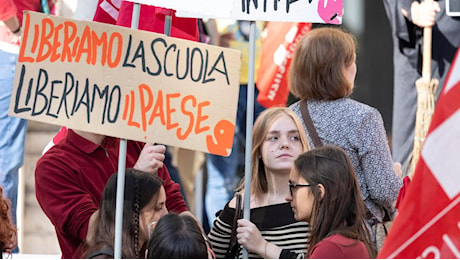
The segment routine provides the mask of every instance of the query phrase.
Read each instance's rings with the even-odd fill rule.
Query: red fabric
[[[0,0],[0,20],[2,21],[7,20],[17,15],[19,21],[22,25],[23,10],[27,10],[40,12],[41,8],[40,0]],[[16,38],[11,32],[9,28],[8,29],[3,23],[0,27],[0,41],[20,45]]]
[[[447,259],[454,258],[460,258],[460,236],[459,227],[460,205],[460,179],[458,158],[460,142],[460,49],[453,62],[438,100],[427,135],[422,148],[421,155],[404,199],[400,205],[400,211],[394,221],[387,238],[379,254],[378,258],[409,258],[413,259],[420,258],[424,259],[431,258]]]
[[[396,209],[399,209],[399,207],[404,199],[406,194],[409,187],[409,185],[411,181],[409,176],[406,176],[403,180],[403,185],[400,190],[398,196],[395,206]]]
[[[311,254],[309,257],[311,259],[368,259],[369,255],[367,249],[365,245],[362,241],[358,241],[354,239],[348,238],[338,234],[336,234],[322,240],[313,246]]]
[[[64,125],[63,127],[61,127],[60,131],[54,136],[52,140],[53,144],[54,145],[58,143],[62,140],[64,139],[67,134],[67,129]]]
[[[17,9],[15,4],[14,1],[10,0],[0,0],[0,20],[3,21],[7,20],[11,18],[18,13],[18,9]]]
[[[180,18],[175,16],[173,11],[164,8],[141,4],[138,29],[159,33],[164,33],[164,23],[166,14],[172,14],[171,37],[181,38],[189,40],[198,41],[199,39],[198,20],[195,18]],[[93,21],[114,24],[126,27],[131,27],[132,15],[134,2],[124,1],[119,4],[120,1],[110,0],[99,0]]]
[[[257,87],[259,91],[257,101],[266,108],[274,106],[285,106],[288,98],[289,92],[288,81],[289,69],[293,53],[298,42],[307,33],[311,30],[311,24],[303,23],[269,22],[266,27],[267,35],[263,42],[261,56],[260,67],[258,71]],[[291,37],[286,37],[291,34],[296,33]]]
[[[39,12],[41,11],[41,1],[39,0],[0,0],[0,20],[6,20],[16,14],[20,22],[21,23],[22,23],[23,11],[26,10],[34,11]],[[13,12],[16,11],[15,13]]]
[[[106,137],[101,145],[94,144],[78,135],[73,130],[68,130],[65,138],[45,153],[37,162],[35,174],[36,197],[43,210],[55,227],[63,258],[74,258],[78,247],[86,237],[89,218],[97,209],[106,183],[109,177],[118,170],[119,138]],[[172,181],[165,166],[158,171],[158,176],[163,179],[167,198],[166,205],[169,211],[183,212],[187,210],[186,205],[180,191],[180,185]],[[141,142],[128,141],[127,147],[126,168],[133,167],[143,146]]]

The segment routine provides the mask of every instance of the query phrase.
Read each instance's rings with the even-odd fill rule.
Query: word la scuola
[[[130,33],[127,38],[116,32],[109,33],[97,31],[85,26],[83,30],[79,30],[76,24],[72,21],[58,22],[49,18],[42,19],[40,23],[32,26],[30,20],[30,14],[26,12],[24,26],[24,40],[33,39],[31,43],[22,45],[18,61],[28,63],[48,62],[83,63],[94,66],[106,66],[113,68],[121,66],[127,68],[140,69],[145,73],[151,76],[160,76],[173,77],[178,80],[190,80],[197,83],[205,84],[218,80],[230,85],[229,75],[224,51],[220,50],[218,55],[210,55],[209,51],[203,43],[204,48],[185,46],[177,44],[173,41],[159,35],[151,40],[142,40]]]

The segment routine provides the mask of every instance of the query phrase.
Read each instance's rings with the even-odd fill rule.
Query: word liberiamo
[[[83,62],[89,65],[106,66],[110,68],[123,67],[135,68],[139,66],[144,73],[153,76],[163,75],[169,77],[174,77],[179,80],[190,80],[204,84],[215,81],[218,76],[224,77],[228,85],[230,84],[226,61],[222,50],[216,59],[211,60],[208,50],[187,47],[182,50],[175,42],[169,45],[164,38],[153,39],[147,47],[145,42],[141,40],[134,46],[132,34],[128,36],[127,44],[122,34],[116,31],[112,32],[98,32],[86,25],[80,34],[75,22],[67,21],[57,24],[49,18],[42,19],[41,25],[35,24],[31,29],[30,22],[30,14],[26,13],[25,17],[23,42],[28,42],[28,37],[33,37],[32,44],[22,44],[18,62],[37,63],[47,61],[52,63],[56,62],[79,63],[84,58]],[[168,60],[173,61],[168,70]]]

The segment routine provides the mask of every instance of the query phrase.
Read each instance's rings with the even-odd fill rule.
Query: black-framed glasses
[[[288,184],[289,186],[290,193],[292,198],[293,194],[294,189],[298,188],[299,187],[310,187],[313,185],[309,184],[295,184],[290,183]]]

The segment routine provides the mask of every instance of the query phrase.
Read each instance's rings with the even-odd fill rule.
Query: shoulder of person
[[[297,101],[293,103],[289,106],[290,109],[299,108],[300,104],[300,100],[298,101]]]
[[[240,194],[241,196],[241,203],[243,203],[244,197],[244,190],[238,192],[237,193],[236,191],[233,197],[228,203],[229,208],[235,209],[236,207],[236,196],[237,198],[236,194]]]
[[[353,99],[349,98],[348,97],[345,101],[347,105],[345,106],[351,111],[352,111],[354,116],[358,118],[363,118],[380,116],[381,118],[381,115],[378,109],[369,105]]]
[[[360,101],[358,101],[354,99],[350,98],[347,98],[343,100],[345,100],[348,104],[354,108],[358,107],[359,108],[363,111],[370,111],[377,110],[377,109],[367,104]]]
[[[310,258],[315,258],[320,259],[327,258],[331,259],[332,258],[343,258],[343,253],[342,248],[338,245],[336,240],[338,235],[332,235],[332,236],[325,238],[317,243],[317,244],[313,246],[311,253]]]

